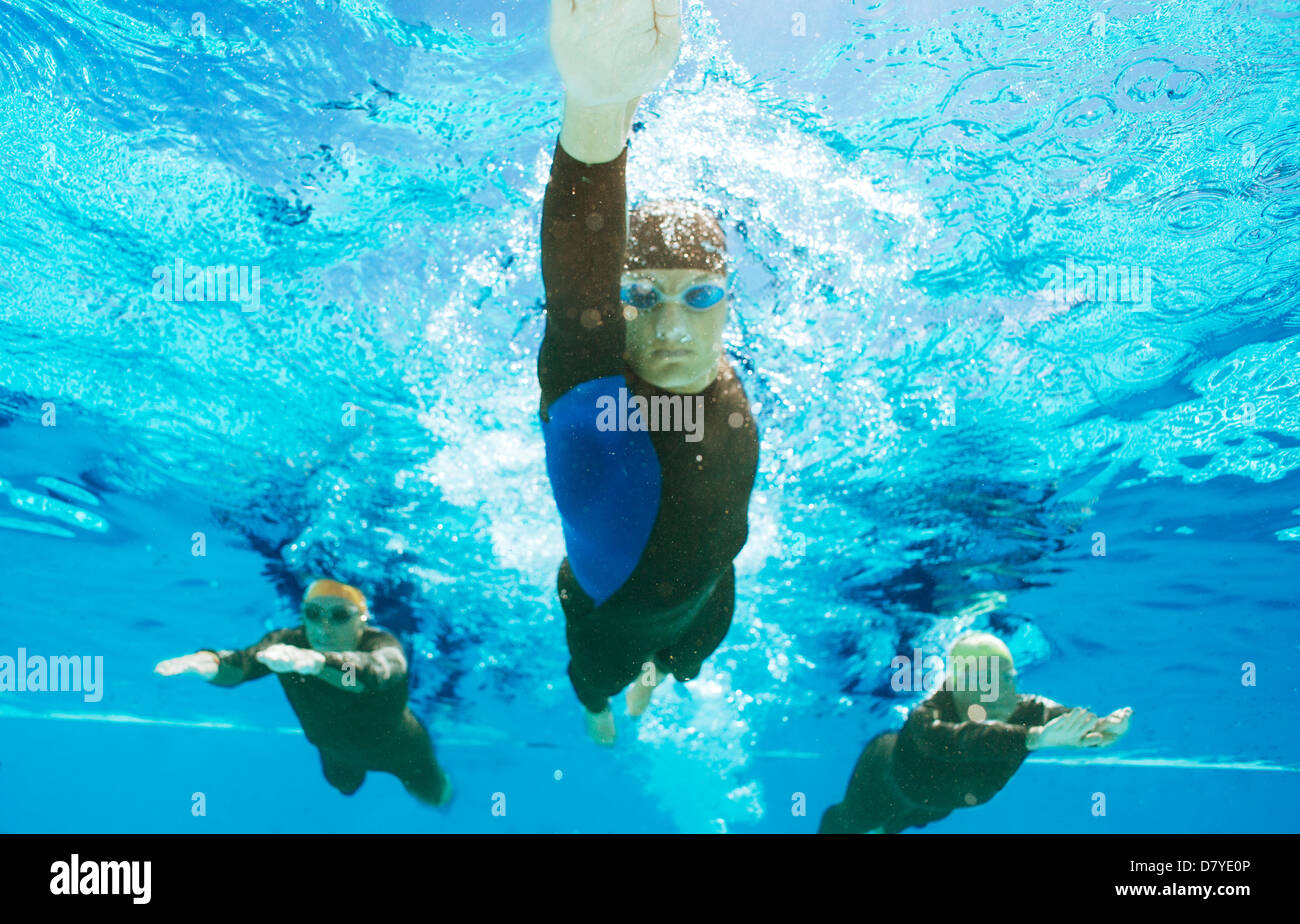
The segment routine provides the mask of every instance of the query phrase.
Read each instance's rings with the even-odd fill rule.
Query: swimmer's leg
[[[838,803],[829,807],[823,815],[818,830],[818,834],[849,834],[858,832],[849,826],[844,816],[843,805]]]
[[[568,673],[575,692],[584,709],[584,720],[587,732],[596,743],[608,746],[614,743],[616,732],[609,700],[639,676],[648,651],[653,647],[617,626],[606,625],[594,617],[594,604],[577,583],[565,560],[561,566],[557,579],[557,587],[566,619],[566,639],[571,656]]]
[[[644,662],[644,655],[630,653],[617,635],[611,632],[605,638],[590,638],[579,642],[569,633],[571,658],[568,673],[575,692],[584,708],[584,722],[588,734],[596,743],[608,746],[614,743],[616,732],[613,714],[608,699],[622,690],[638,677],[640,665]]]
[[[413,797],[427,805],[439,808],[445,807],[451,800],[453,792],[450,780],[438,763],[431,738],[423,725],[408,709],[398,730],[387,747],[387,754],[376,761],[376,769],[394,774]]]
[[[896,788],[892,780],[892,765],[893,751],[897,738],[896,733],[885,733],[874,738],[864,749],[855,765],[843,801],[830,807],[823,815],[818,834],[847,834],[882,833],[899,810],[896,797]]]
[[[653,661],[644,662],[640,675],[627,689],[626,699],[628,715],[635,718],[640,717],[646,709],[657,686],[670,676],[670,672]]]
[[[694,679],[700,672],[703,662],[717,650],[731,627],[735,600],[734,566],[729,566],[700,612],[672,646],[659,652],[655,659],[658,674],[671,674],[683,683]]]
[[[358,790],[364,781],[366,774],[366,770],[356,766],[337,755],[321,750],[320,754],[323,773],[327,781],[345,796],[350,796]]]
[[[408,792],[419,801],[434,808],[444,808],[451,802],[454,793],[450,780],[436,765],[430,771],[410,779],[403,779],[402,783]]]
[[[649,659],[639,643],[622,636],[614,629],[601,638],[575,645],[570,635],[571,659],[568,672],[575,691],[584,707],[584,717],[588,734],[599,744],[612,745],[615,738],[615,723],[608,699],[626,688],[640,677],[642,665]]]
[[[447,807],[454,794],[450,779],[437,762],[431,750],[429,754],[421,760],[419,764],[407,773],[399,777],[403,785],[411,795],[424,804],[437,808]]]
[[[594,713],[588,708],[584,709],[584,725],[588,735],[595,743],[605,746],[612,746],[616,738],[616,728],[611,708],[607,705],[600,713]]]
[[[881,826],[866,830],[853,824],[852,819],[848,818],[842,803],[831,806],[823,815],[818,832],[820,834],[885,834],[885,828]]]

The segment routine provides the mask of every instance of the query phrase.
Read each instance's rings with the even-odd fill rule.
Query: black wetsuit
[[[395,774],[413,794],[430,801],[439,801],[447,782],[437,763],[429,734],[407,706],[408,680],[406,671],[394,672],[387,661],[376,659],[370,653],[388,647],[401,648],[397,638],[386,632],[366,627],[355,652],[323,652],[327,665],[342,670],[351,664],[361,692],[340,689],[316,677],[290,672],[276,674],[308,740],[319,749],[325,778],[345,795],[352,795],[361,785],[368,770]],[[272,645],[284,644],[302,648],[311,648],[303,627],[273,630],[251,647],[241,650],[207,650],[219,657],[220,669],[211,682],[230,687],[272,673],[255,655]]]
[[[951,691],[939,689],[914,709],[900,731],[879,735],[866,746],[855,766],[843,802],[830,807],[822,818],[820,833],[864,833],[882,827],[886,833],[896,833],[908,827],[920,827],[948,816],[954,809],[983,804],[1004,787],[1027,756],[1026,737],[1030,727],[1042,725],[1070,709],[1041,697],[1021,695],[1019,704],[1005,722],[972,722],[958,716]]]
[[[600,404],[636,396],[664,407],[673,395],[638,378],[625,361],[625,326],[620,296],[627,232],[625,172],[627,151],[609,163],[588,166],[572,158],[557,144],[542,213],[542,258],[547,307],[546,333],[537,362],[548,472],[564,530],[567,556],[557,576],[571,658],[568,672],[579,699],[591,713],[606,709],[608,698],[625,688],[651,659],[682,681],[692,679],[729,630],[734,603],[734,559],[746,542],[748,502],[757,468],[758,438],[746,395],[731,366],[723,358],[717,379],[698,395],[703,425],[695,442],[683,430],[609,430],[598,426]]]

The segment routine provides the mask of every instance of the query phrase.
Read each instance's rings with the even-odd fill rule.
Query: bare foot
[[[646,662],[643,668],[641,676],[629,687],[626,694],[627,708],[628,715],[635,718],[641,716],[648,706],[656,687],[668,677],[668,673],[661,673],[653,662]]]
[[[403,784],[409,793],[419,801],[427,806],[438,809],[445,809],[452,800],[454,793],[450,778],[445,778],[445,783],[441,793],[435,798],[431,798],[424,792],[413,788],[404,782]]]
[[[593,713],[584,709],[584,715],[587,732],[594,742],[604,746],[610,746],[614,744],[616,732],[612,712],[608,707],[600,713]]]
[[[433,805],[438,808],[446,808],[451,802],[454,795],[454,789],[450,778],[448,778],[438,801]]]

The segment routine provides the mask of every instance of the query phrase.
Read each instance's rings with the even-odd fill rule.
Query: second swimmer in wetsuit
[[[406,660],[396,637],[364,625],[369,615],[364,596],[354,587],[329,580],[318,580],[309,587],[303,603],[303,626],[272,631],[254,645],[242,650],[206,650],[160,662],[154,670],[165,676],[194,672],[216,685],[233,686],[275,673],[310,742],[318,748],[325,778],[344,795],[354,794],[370,770],[392,773],[421,802],[440,808],[452,798],[451,784],[437,762],[429,734],[407,706],[408,681]]]
[[[680,41],[680,18],[660,12],[652,0],[622,0],[599,8],[554,4],[550,46],[566,86],[565,115],[542,210],[542,264],[547,306],[546,332],[538,363],[548,473],[563,526],[567,555],[557,577],[571,659],[568,672],[594,740],[609,745],[616,734],[608,699],[628,686],[628,712],[639,716],[656,685],[671,674],[684,681],[694,678],[730,628],[734,601],[734,559],[746,542],[748,502],[757,468],[758,436],[744,390],[723,354],[722,333],[728,310],[725,236],[715,216],[699,206],[661,201],[626,214],[626,143],[636,103],[672,69]]]

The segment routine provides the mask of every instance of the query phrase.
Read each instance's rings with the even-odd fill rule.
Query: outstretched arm
[[[1048,747],[1081,747],[1090,744],[1085,739],[1097,717],[1083,708],[1068,709],[1053,703],[1047,714],[1057,713],[1042,725],[1032,727],[995,721],[981,721],[951,722],[944,720],[940,711],[933,703],[926,701],[914,710],[903,730],[920,753],[934,759],[981,761],[1023,755],[1030,751]]]
[[[163,661],[156,666],[155,672],[165,676],[194,672],[215,685],[232,686],[273,673],[298,673],[315,677],[341,690],[358,693],[384,689],[404,683],[407,676],[407,662],[397,639],[385,633],[378,636],[372,649],[340,652],[321,652],[289,643],[294,630],[280,629],[267,634],[253,646],[240,650],[223,650],[207,649],[188,655]]]
[[[562,148],[577,160],[587,164],[602,164],[616,159],[623,150],[639,99],[661,83],[676,62],[681,40],[680,0],[552,0],[550,43],[555,64],[565,85],[565,112],[560,141]]]
[[[980,761],[1024,754],[1029,748],[1027,740],[1029,730],[1025,726],[993,721],[978,722],[974,721],[954,722],[946,721],[941,711],[928,700],[914,708],[900,734],[908,739],[918,754],[934,760]]]
[[[165,660],[156,665],[155,672],[166,677],[188,673],[197,674],[215,685],[232,686],[270,674],[270,669],[258,660],[258,655],[268,648],[282,643],[290,630],[280,629],[268,633],[254,645],[241,650],[226,650],[204,649],[193,654]]]
[[[1129,726],[1129,720],[1133,710],[1129,707],[1122,707],[1108,715],[1097,718],[1086,730],[1080,740],[1081,746],[1094,747],[1105,747],[1115,743],[1127,733]],[[1072,711],[1071,707],[1064,706],[1042,696],[1034,696],[1043,708],[1042,728],[1058,717],[1066,715]]]
[[[399,642],[384,632],[379,643],[367,650],[333,651],[322,652],[287,644],[272,645],[257,653],[257,660],[268,669],[277,673],[297,673],[317,678],[341,690],[358,693],[384,689],[404,683],[407,675],[407,665]]]
[[[626,142],[639,99],[662,81],[674,63],[680,43],[680,8],[677,0],[553,0],[550,38],[555,64],[565,85],[564,118],[544,201],[542,221],[542,270],[547,302],[547,327],[538,366],[544,409],[579,383],[621,373],[626,334],[619,293],[626,240]]]

